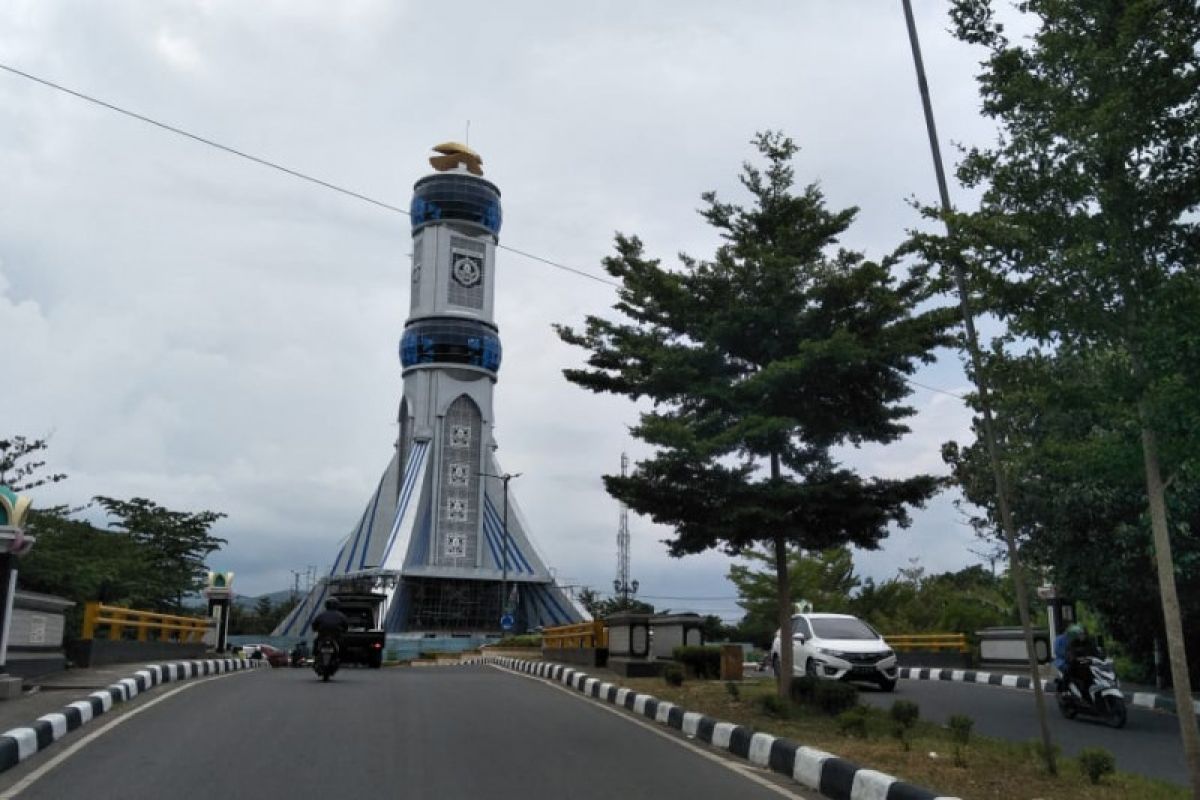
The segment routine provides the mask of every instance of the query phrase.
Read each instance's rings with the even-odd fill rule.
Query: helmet
[[[1085,631],[1082,625],[1076,623],[1069,626],[1066,631],[1069,638],[1073,639],[1084,635]]]
[[[325,602],[324,606],[326,610],[338,610],[340,607],[340,601],[335,597],[329,597]]]

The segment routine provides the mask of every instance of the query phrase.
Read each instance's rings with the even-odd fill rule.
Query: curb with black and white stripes
[[[489,664],[559,682],[587,696],[619,706],[748,760],[753,764],[787,776],[832,800],[958,800],[901,781],[889,775],[865,768],[827,752],[805,746],[742,726],[685,710],[674,704],[591,677],[585,673],[562,665],[495,656],[485,656],[461,662]]]
[[[46,748],[65,735],[109,711],[116,704],[125,702],[157,685],[198,677],[261,667],[267,662],[260,660],[235,659],[217,659],[149,665],[135,673],[132,677],[123,679],[68,705],[60,712],[49,713],[40,717],[30,726],[11,729],[0,735],[0,773]]]
[[[912,680],[930,680],[963,682],[1032,690],[1032,679],[1025,675],[1003,674],[985,671],[931,668],[900,667],[898,671],[901,678]],[[1165,697],[1152,692],[1123,693],[1126,700],[1130,705],[1176,713],[1176,704],[1173,698]],[[1057,690],[1057,681],[1053,679],[1042,679],[1042,691],[1053,693]],[[1200,701],[1193,701],[1194,712],[1200,716]]]

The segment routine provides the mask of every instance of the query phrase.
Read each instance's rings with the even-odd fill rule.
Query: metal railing
[[[542,648],[547,649],[608,648],[608,629],[600,620],[575,624],[545,628],[542,633]]]
[[[971,648],[964,633],[932,633],[923,634],[884,635],[885,642],[893,649],[899,652],[906,652],[924,650],[932,650],[937,651],[944,650],[962,653],[971,653]]]
[[[215,624],[212,619],[205,617],[192,617],[140,611],[114,606],[109,606],[93,601],[85,605],[81,639],[90,640],[96,638],[97,628],[106,627],[108,640],[120,640],[128,638],[127,633],[134,633],[137,641],[173,641],[181,643],[192,643],[201,642],[206,631]]]

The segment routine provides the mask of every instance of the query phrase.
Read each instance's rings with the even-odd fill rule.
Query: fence
[[[542,633],[542,649],[599,649],[608,647],[608,628],[599,620],[582,623],[545,628]]]
[[[885,635],[884,639],[891,648],[898,652],[927,651],[948,651],[968,654],[972,651],[964,633],[934,633],[925,634]]]
[[[112,641],[125,640],[128,633],[134,633],[137,642],[156,641],[186,643],[201,643],[205,633],[214,623],[213,619],[147,612],[106,605],[94,601],[86,603],[81,638],[87,640],[96,639],[97,627],[107,627],[107,639]]]

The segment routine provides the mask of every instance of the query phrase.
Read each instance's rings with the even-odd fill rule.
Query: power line
[[[114,104],[15,68],[0,62],[0,69],[136,120],[214,148],[291,176],[405,216],[411,216],[409,211],[391,204],[246,152],[135,112]],[[498,248],[589,279],[619,288],[619,283],[555,261],[502,244],[497,244]]]
[[[411,216],[410,212],[402,208],[330,182],[282,165],[141,114],[21,70],[0,62],[0,69],[47,87],[142,122],[302,180],[405,216]],[[621,289],[622,284],[532,253],[498,243],[497,248],[594,281]],[[965,401],[961,395],[918,382],[905,376],[905,381],[915,386]]]

